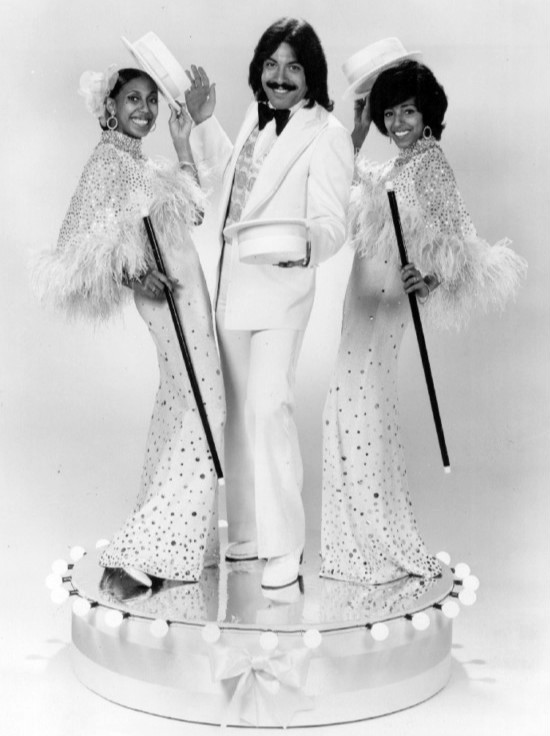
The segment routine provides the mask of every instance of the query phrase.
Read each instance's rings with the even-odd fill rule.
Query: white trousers
[[[296,366],[303,339],[303,330],[271,329],[252,331],[226,330],[223,325],[223,302],[218,301],[217,326],[227,405],[227,420],[225,430],[225,457],[224,468],[230,542],[257,540],[259,557],[268,558],[285,554],[305,544],[305,521],[302,500],[303,468],[294,416],[294,391]]]

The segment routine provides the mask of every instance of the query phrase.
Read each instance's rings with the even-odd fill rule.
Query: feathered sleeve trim
[[[86,165],[62,225],[56,249],[38,254],[31,265],[31,275],[34,288],[41,301],[62,311],[71,317],[82,317],[94,320],[104,320],[120,309],[132,294],[124,285],[128,280],[138,278],[154,264],[147,242],[142,219],[144,212],[149,212],[162,245],[168,247],[183,247],[186,241],[181,231],[181,225],[191,225],[196,221],[201,201],[200,191],[189,176],[174,166],[156,164],[121,153],[112,145],[99,145]]]
[[[492,307],[501,308],[516,293],[520,279],[525,275],[527,263],[510,248],[511,241],[504,239],[492,246],[478,236],[457,188],[454,175],[439,146],[434,146],[401,167],[394,161],[382,166],[364,162],[359,170],[360,178],[351,193],[349,240],[362,257],[382,259],[390,266],[399,267],[399,254],[385,186],[387,180],[393,181],[399,208],[402,227],[409,258],[423,274],[436,274],[441,284],[430,296],[422,310],[429,322],[441,328],[458,328],[467,322],[473,311]]]
[[[192,175],[177,165],[159,159],[154,162],[149,162],[152,174],[152,199],[150,207],[150,214],[158,234],[167,247],[178,247],[181,243],[180,229],[182,224],[189,228],[196,226],[202,222],[206,203],[206,197]]]

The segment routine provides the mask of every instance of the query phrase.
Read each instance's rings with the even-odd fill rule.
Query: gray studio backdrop
[[[47,563],[70,543],[88,543],[113,532],[133,504],[138,488],[143,449],[157,381],[155,353],[144,324],[130,307],[119,321],[97,328],[81,323],[70,324],[38,307],[29,290],[26,267],[29,250],[52,245],[84,162],[98,139],[99,129],[75,93],[82,70],[132,64],[119,36],[134,40],[153,29],[184,64],[201,63],[218,87],[218,116],[230,135],[234,137],[251,96],[245,79],[255,43],[267,25],[283,14],[302,15],[314,25],[326,48],[336,115],[350,128],[353,106],[341,98],[347,83],[340,69],[344,60],[369,42],[397,35],[409,49],[420,49],[449,94],[450,106],[442,142],[479,232],[491,242],[507,235],[531,266],[518,300],[501,315],[477,315],[467,331],[426,334],[454,471],[444,476],[413,333],[408,334],[401,356],[402,416],[413,496],[420,526],[432,550],[449,549],[455,559],[466,558],[482,578],[504,583],[510,576],[529,585],[546,570],[542,542],[546,510],[548,407],[548,100],[546,1],[480,0],[267,1],[257,0],[118,1],[32,0],[2,3],[3,108],[2,331],[3,357],[1,372],[2,487],[11,504],[1,520],[3,545],[25,544]],[[320,269],[318,293],[299,368],[298,411],[306,471],[305,495],[310,533],[315,535],[320,519],[321,413],[338,339],[343,295],[352,255],[346,249]],[[155,133],[144,142],[147,154],[172,156],[164,102]],[[215,238],[211,220],[197,232],[196,242],[212,284]],[[393,155],[388,143],[374,129],[366,148],[370,157],[381,160]]]

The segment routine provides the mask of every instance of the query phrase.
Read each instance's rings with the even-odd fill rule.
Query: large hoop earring
[[[428,139],[432,138],[432,130],[430,126],[426,125],[423,130],[423,138],[427,140]]]
[[[115,113],[111,113],[106,122],[107,128],[112,131],[116,130],[118,126],[118,120],[114,114]],[[114,125],[113,123],[114,120]]]
[[[153,132],[156,128],[156,120],[155,122],[151,128],[150,132]]]

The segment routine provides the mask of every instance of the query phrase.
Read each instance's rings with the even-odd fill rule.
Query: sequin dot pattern
[[[502,305],[514,292],[527,266],[524,260],[512,251],[506,238],[491,246],[478,235],[458,190],[454,174],[437,141],[429,137],[400,152],[396,158],[381,165],[361,158],[357,163],[356,182],[352,188],[348,218],[349,242],[357,249],[344,304],[342,338],[324,412],[323,457],[322,576],[367,584],[385,583],[410,574],[432,579],[442,570],[438,561],[428,553],[418,530],[411,503],[399,427],[397,377],[399,348],[410,318],[410,308],[402,287],[398,254],[385,185],[391,180],[396,195],[409,259],[424,274],[434,274],[441,284],[422,308],[423,321],[445,328],[465,325],[473,310]]]
[[[147,325],[157,349],[160,380],[148,436],[140,492],[133,512],[102,555],[100,564],[110,567],[133,566],[155,576],[191,582],[199,580],[203,567],[217,563],[219,559],[217,517],[217,477],[167,304],[135,294],[137,309]],[[218,452],[221,458],[225,408],[222,379],[214,336],[208,293],[197,254],[189,236],[182,226],[180,247],[165,250],[165,260],[168,273],[179,280],[181,286],[175,292],[176,303]]]
[[[419,534],[408,489],[405,462],[399,427],[397,380],[398,355],[403,335],[410,319],[410,310],[398,269],[389,267],[384,260],[365,259],[356,253],[345,301],[343,329],[339,351],[324,411],[323,458],[322,561],[321,576],[366,584],[386,583],[410,575],[432,577],[440,573],[439,561],[429,555]]]

